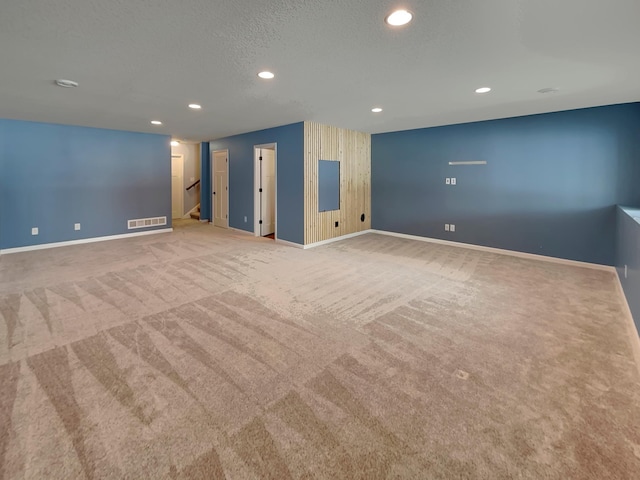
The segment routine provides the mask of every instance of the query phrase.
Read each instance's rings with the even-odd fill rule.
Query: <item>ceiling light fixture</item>
[[[154,125],[162,125],[162,122],[157,120],[152,120],[150,123]]]
[[[275,76],[272,72],[268,71],[263,71],[258,73],[258,77],[262,78],[263,79],[273,79]]]
[[[383,109],[379,107],[375,107],[370,110],[374,113],[379,113],[383,111]]]
[[[412,20],[413,16],[409,11],[405,10],[397,10],[389,14],[385,19],[386,23],[391,26],[400,26],[408,24]]]
[[[482,87],[475,90],[476,93],[481,94],[487,93],[491,91],[491,88],[489,87]]]
[[[77,82],[70,80],[60,79],[56,79],[58,80],[55,80],[56,85],[57,85],[64,88],[69,88],[78,87],[79,84]]]
[[[172,140],[170,143],[171,146],[175,147],[180,145],[180,142],[175,140]]]
[[[192,109],[197,110],[201,109],[202,107],[201,105],[197,104],[193,103],[195,104],[189,104],[188,107]]]

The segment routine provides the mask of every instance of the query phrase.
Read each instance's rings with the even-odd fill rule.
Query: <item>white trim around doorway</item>
[[[277,193],[278,189],[278,170],[277,166],[278,160],[277,143],[273,143],[254,145],[254,231],[253,229],[254,236],[260,236],[260,227],[259,223],[260,211],[260,205],[258,192],[259,188],[259,177],[260,173],[259,166],[259,162],[257,152],[258,149],[274,149],[274,173],[275,179],[274,184],[275,206],[274,216],[275,228],[274,239],[278,240],[278,218],[277,214],[278,210],[278,197]]]

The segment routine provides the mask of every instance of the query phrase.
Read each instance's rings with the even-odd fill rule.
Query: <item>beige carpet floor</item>
[[[183,222],[176,232],[0,257],[0,478],[259,479],[640,479],[640,382],[629,321],[613,273],[369,234],[306,251],[192,222]]]

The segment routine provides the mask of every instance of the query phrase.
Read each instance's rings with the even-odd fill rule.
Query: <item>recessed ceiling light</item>
[[[555,93],[559,92],[559,89],[557,88],[552,87],[549,87],[538,90],[537,92],[543,94]]]
[[[491,88],[489,87],[483,87],[476,89],[475,92],[480,94],[487,93],[491,91]]]
[[[392,26],[401,26],[409,23],[412,19],[413,15],[406,10],[397,10],[389,14],[385,19],[386,23]]]
[[[152,120],[150,123],[154,125],[162,125],[162,122],[157,120]]]
[[[79,85],[76,81],[62,79],[58,79],[54,82],[59,86],[65,88],[69,88],[76,87]]]
[[[201,105],[197,104],[193,103],[195,104],[189,104],[188,107],[195,110],[198,110],[202,108]]]
[[[379,107],[375,107],[370,110],[374,113],[379,113],[383,111],[383,109]]]
[[[180,142],[178,141],[172,140],[170,143],[171,146],[176,147],[174,146],[179,146],[180,144]]]
[[[258,76],[263,79],[273,79],[275,76],[272,72],[268,71],[263,71],[258,73]]]

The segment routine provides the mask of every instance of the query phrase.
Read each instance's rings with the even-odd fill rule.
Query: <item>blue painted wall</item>
[[[640,332],[640,209],[627,209],[619,208],[617,212],[618,217],[617,230],[616,268],[630,308],[633,316],[637,331]],[[624,265],[627,265],[627,278],[625,278],[624,271]]]
[[[278,238],[303,245],[304,239],[304,123],[293,124],[229,137],[209,142],[211,151],[229,149],[229,225],[234,228],[253,232],[254,216],[254,145],[277,143],[277,234]],[[210,219],[211,205],[211,190],[210,181],[203,182],[201,208]],[[210,179],[210,167],[208,160],[201,167],[203,180],[207,175]],[[243,222],[246,215],[248,222]]]
[[[170,227],[171,209],[170,138],[166,136],[89,128],[9,120],[0,120],[0,245],[1,249],[143,231],[148,229],[127,230],[127,219],[167,216]],[[39,236],[31,236],[31,228],[38,226]],[[74,223],[81,223],[81,231],[74,231]]]
[[[200,180],[201,178],[200,191],[200,216],[201,220],[212,220],[211,201],[211,175],[210,152],[209,142],[202,142],[200,150],[201,158],[201,164],[200,169],[201,173]]]
[[[616,204],[640,205],[640,104],[636,103],[374,135],[372,139],[372,228],[595,263],[613,265],[615,248]],[[448,161],[487,160],[487,166],[449,166]],[[457,177],[457,186],[445,186],[445,177]],[[456,224],[456,233],[444,232],[444,223]]]

